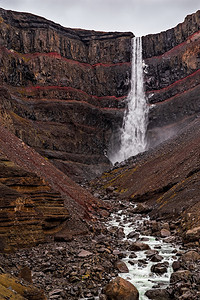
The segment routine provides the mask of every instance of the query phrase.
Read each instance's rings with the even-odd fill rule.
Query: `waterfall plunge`
[[[131,90],[128,96],[127,101],[127,108],[124,116],[122,130],[121,128],[120,147],[117,153],[113,153],[109,157],[110,161],[114,164],[125,160],[132,156],[136,155],[141,152],[145,151],[147,146],[146,139],[147,122],[148,112],[148,108],[144,91],[143,72],[142,49],[142,41],[141,37],[137,37],[132,39],[132,63],[131,86]]]

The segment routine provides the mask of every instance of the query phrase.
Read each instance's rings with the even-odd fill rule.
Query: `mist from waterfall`
[[[120,149],[116,152],[112,151],[112,154],[109,155],[109,160],[114,164],[125,160],[132,156],[145,151],[147,146],[146,137],[147,126],[148,118],[148,108],[145,95],[144,88],[143,70],[142,49],[142,37],[136,37],[132,39],[132,62],[131,85],[131,89],[129,94],[127,98],[127,106],[123,121],[123,125],[121,129],[120,144]]]

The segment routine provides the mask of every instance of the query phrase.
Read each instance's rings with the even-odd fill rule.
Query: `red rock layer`
[[[1,98],[1,116],[11,131],[43,155],[49,158],[67,174],[73,174],[77,180],[83,177],[92,177],[110,165],[104,154],[108,146],[113,130],[122,120],[124,101],[129,89],[131,46],[132,33],[110,33],[64,28],[59,25],[42,18],[33,15],[1,10],[0,35],[0,61],[1,67],[0,84],[8,90]]]
[[[200,110],[200,99],[199,95],[200,81],[200,54],[199,50],[200,40],[200,10],[194,14],[186,17],[184,22],[169,30],[160,34],[150,35],[143,37],[144,53],[145,63],[147,64],[146,71],[146,88],[148,100],[150,104],[154,104],[151,108],[149,118],[149,134],[150,144],[156,144],[170,136],[172,133],[176,133],[179,128],[179,124],[193,119]],[[168,131],[166,126],[170,127],[168,134],[162,136],[162,131]]]

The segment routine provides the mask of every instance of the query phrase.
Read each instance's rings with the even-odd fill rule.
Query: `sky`
[[[200,9],[200,0],[0,0],[0,8],[33,13],[37,15],[42,16],[66,27],[74,28],[91,29],[101,31],[131,31],[137,36],[146,35],[152,33],[157,33],[171,28],[184,21],[186,15],[193,13]]]

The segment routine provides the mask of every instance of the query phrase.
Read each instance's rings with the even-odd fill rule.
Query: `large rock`
[[[105,295],[107,296],[108,300],[139,300],[139,293],[135,286],[129,282],[125,280],[120,277],[117,277],[108,284],[105,289]]]
[[[196,262],[200,261],[200,254],[197,252],[193,250],[189,251],[185,253],[181,256],[182,261],[185,262],[190,262],[188,263],[192,262]]]
[[[187,282],[190,278],[191,278],[192,274],[189,270],[179,270],[171,274],[170,281],[170,283],[175,283],[181,281]]]
[[[135,242],[131,244],[129,248],[130,251],[140,251],[149,250],[150,248],[148,244],[141,242]]]
[[[160,300],[169,300],[171,299],[169,294],[167,290],[161,289],[151,289],[153,290],[149,290],[144,294],[149,298],[147,299]]]
[[[200,238],[200,225],[199,227],[195,227],[191,229],[186,232],[185,239],[187,242],[191,242],[198,241]]]

